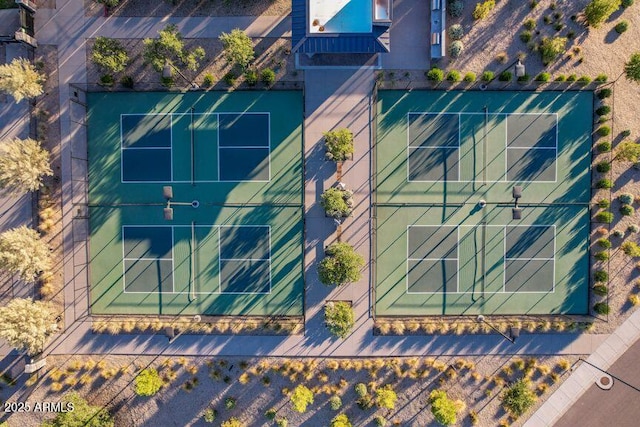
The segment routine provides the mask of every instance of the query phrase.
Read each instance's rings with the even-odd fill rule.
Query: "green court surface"
[[[585,314],[588,310],[588,262],[592,96],[590,92],[548,92],[540,93],[492,92],[382,91],[378,93],[375,185],[376,315],[503,314]],[[513,193],[521,193],[516,210]]]
[[[91,311],[95,314],[303,315],[302,97],[300,92],[186,93],[89,93],[88,101]],[[166,185],[171,187],[172,220],[164,217],[167,204],[164,194]]]

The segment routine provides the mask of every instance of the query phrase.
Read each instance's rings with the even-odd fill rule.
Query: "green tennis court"
[[[300,92],[194,93],[181,94],[155,93],[88,93],[88,110],[91,300],[91,311],[96,314],[303,315],[302,131],[302,98]]]
[[[489,92],[381,91],[378,98],[375,186],[376,268],[376,314],[381,315],[492,314],[582,314],[588,312],[588,262],[592,94],[579,92],[555,93]]]

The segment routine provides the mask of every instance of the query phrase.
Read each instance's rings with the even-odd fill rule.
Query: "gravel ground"
[[[110,16],[136,17],[145,16],[153,17],[170,16],[182,17],[187,16],[284,16],[291,12],[291,1],[283,0],[160,0],[155,1],[141,0],[122,0],[119,6],[109,12]],[[92,0],[85,0],[85,16],[100,16],[104,14],[104,7]]]
[[[164,426],[204,426],[203,413],[209,407],[219,412],[214,426],[235,415],[249,426],[269,426],[274,424],[265,417],[265,412],[274,407],[278,418],[286,418],[291,426],[322,426],[339,413],[346,413],[355,426],[373,426],[375,415],[383,415],[391,425],[418,426],[435,425],[428,401],[429,393],[436,388],[446,390],[449,397],[462,400],[466,408],[459,413],[459,425],[470,426],[469,412],[477,412],[480,426],[496,425],[509,417],[501,406],[499,397],[505,385],[523,376],[527,365],[531,366],[530,378],[538,396],[551,393],[567,375],[567,369],[577,359],[550,357],[524,359],[508,357],[360,359],[354,360],[328,359],[230,359],[122,357],[109,357],[102,359],[96,358],[75,358],[49,357],[45,375],[34,385],[28,388],[20,380],[16,386],[3,386],[0,396],[3,401],[27,401],[32,404],[40,401],[57,401],[69,390],[79,390],[93,404],[104,406],[114,412],[117,427]],[[390,384],[399,396],[393,410],[377,408],[359,409],[354,386],[361,382],[367,384],[370,395],[375,396],[374,388]],[[165,381],[165,387],[154,397],[139,397],[134,394],[134,375],[147,366],[156,367]],[[304,414],[295,413],[287,395],[299,384],[304,384],[315,392],[314,402]],[[9,425],[35,426],[52,414],[32,413],[10,415]],[[330,410],[329,399],[333,394],[341,397],[343,407],[338,411]],[[226,409],[226,398],[236,398],[235,409]],[[521,425],[526,416],[517,421],[510,420],[511,425]],[[539,397],[536,407],[543,400]]]

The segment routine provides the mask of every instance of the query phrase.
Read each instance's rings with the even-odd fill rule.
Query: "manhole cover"
[[[611,376],[607,375],[602,375],[596,382],[599,388],[600,388],[604,390],[610,390],[613,385],[613,379]]]

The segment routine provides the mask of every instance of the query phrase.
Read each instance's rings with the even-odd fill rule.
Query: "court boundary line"
[[[405,262],[405,295],[458,295],[473,294],[473,291],[461,292],[459,287],[460,275],[460,263],[459,259],[460,243],[460,228],[478,228],[481,224],[473,225],[454,225],[442,224],[436,225],[414,224],[407,224],[406,229],[407,237],[406,244],[407,258]],[[503,282],[501,291],[485,292],[483,293],[492,295],[509,294],[551,294],[555,293],[556,283],[555,279],[556,267],[556,225],[554,224],[486,224],[485,227],[501,228],[503,233],[503,253],[502,258],[503,270],[502,274]],[[430,291],[410,292],[408,282],[409,260],[409,246],[408,229],[411,227],[456,227],[458,241],[456,250],[457,254],[456,264],[457,290],[454,292],[440,292]],[[549,259],[553,261],[552,265],[553,279],[551,291],[506,291],[506,231],[507,227],[553,227],[553,249],[554,257]],[[436,259],[410,259],[415,261],[426,260],[442,261],[441,257]],[[517,258],[520,260],[531,260],[528,258]]]
[[[218,233],[218,291],[210,292],[195,291],[195,295],[268,295],[272,294],[272,267],[271,246],[272,242],[271,237],[271,225],[267,224],[260,224],[256,225],[250,224],[228,225],[206,224],[196,224],[194,228],[201,228],[216,229]],[[138,294],[153,295],[157,294],[170,295],[190,295],[189,290],[177,292],[175,289],[175,256],[174,252],[175,244],[175,229],[180,228],[191,228],[191,225],[177,225],[161,224],[155,225],[143,224],[141,225],[121,225],[122,246],[122,268],[123,294]],[[221,236],[220,229],[224,227],[231,228],[253,227],[256,228],[267,228],[269,235],[269,258],[260,260],[248,259],[240,259],[230,260],[224,259],[224,261],[249,261],[268,262],[269,280],[269,288],[268,292],[223,292],[221,288],[222,284],[221,275]],[[163,260],[167,261],[171,260],[172,270],[172,292],[154,291],[126,291],[126,271],[125,260],[133,261],[144,260],[149,260],[158,261]],[[171,228],[171,258],[125,258],[124,247],[125,247],[124,228]]]
[[[217,162],[217,180],[194,180],[193,183],[239,183],[243,182],[254,183],[268,183],[272,181],[271,157],[272,153],[271,116],[271,111],[260,111],[228,112],[223,112],[193,113],[194,116],[216,116],[216,140]],[[169,184],[192,183],[192,180],[178,180],[174,179],[174,166],[173,133],[174,125],[173,116],[183,117],[192,114],[189,112],[170,112],[164,113],[160,112],[154,113],[120,113],[120,184],[150,184],[165,183]],[[264,179],[224,180],[220,179],[220,148],[254,149],[258,148],[267,150],[268,170],[268,179]],[[170,116],[170,147],[149,147],[131,148],[123,146],[123,116]],[[267,115],[267,127],[268,143],[264,146],[220,146],[220,115]],[[171,180],[124,180],[124,173],[123,150],[170,150],[170,172]]]
[[[406,113],[407,115],[406,137],[407,141],[406,161],[407,177],[407,182],[430,183],[472,183],[485,182],[484,180],[460,180],[461,150],[461,115],[485,115],[485,112],[443,112],[411,111]],[[559,115],[557,112],[533,113],[503,112],[488,113],[495,116],[505,116],[505,148],[504,153],[505,165],[503,179],[499,180],[485,181],[490,184],[502,182],[509,183],[537,183],[546,184],[558,182]],[[413,180],[409,179],[410,175],[409,161],[411,148],[417,149],[424,148],[447,148],[452,149],[457,148],[458,154],[457,180]],[[421,116],[458,115],[458,147],[448,146],[414,146],[410,145],[410,141],[409,128],[411,115]],[[518,116],[516,115],[551,116],[555,117],[555,148],[551,147],[508,147],[508,120],[509,116]],[[554,163],[555,168],[553,181],[543,180],[508,180],[508,149],[520,149],[524,150],[539,149],[555,150]]]

